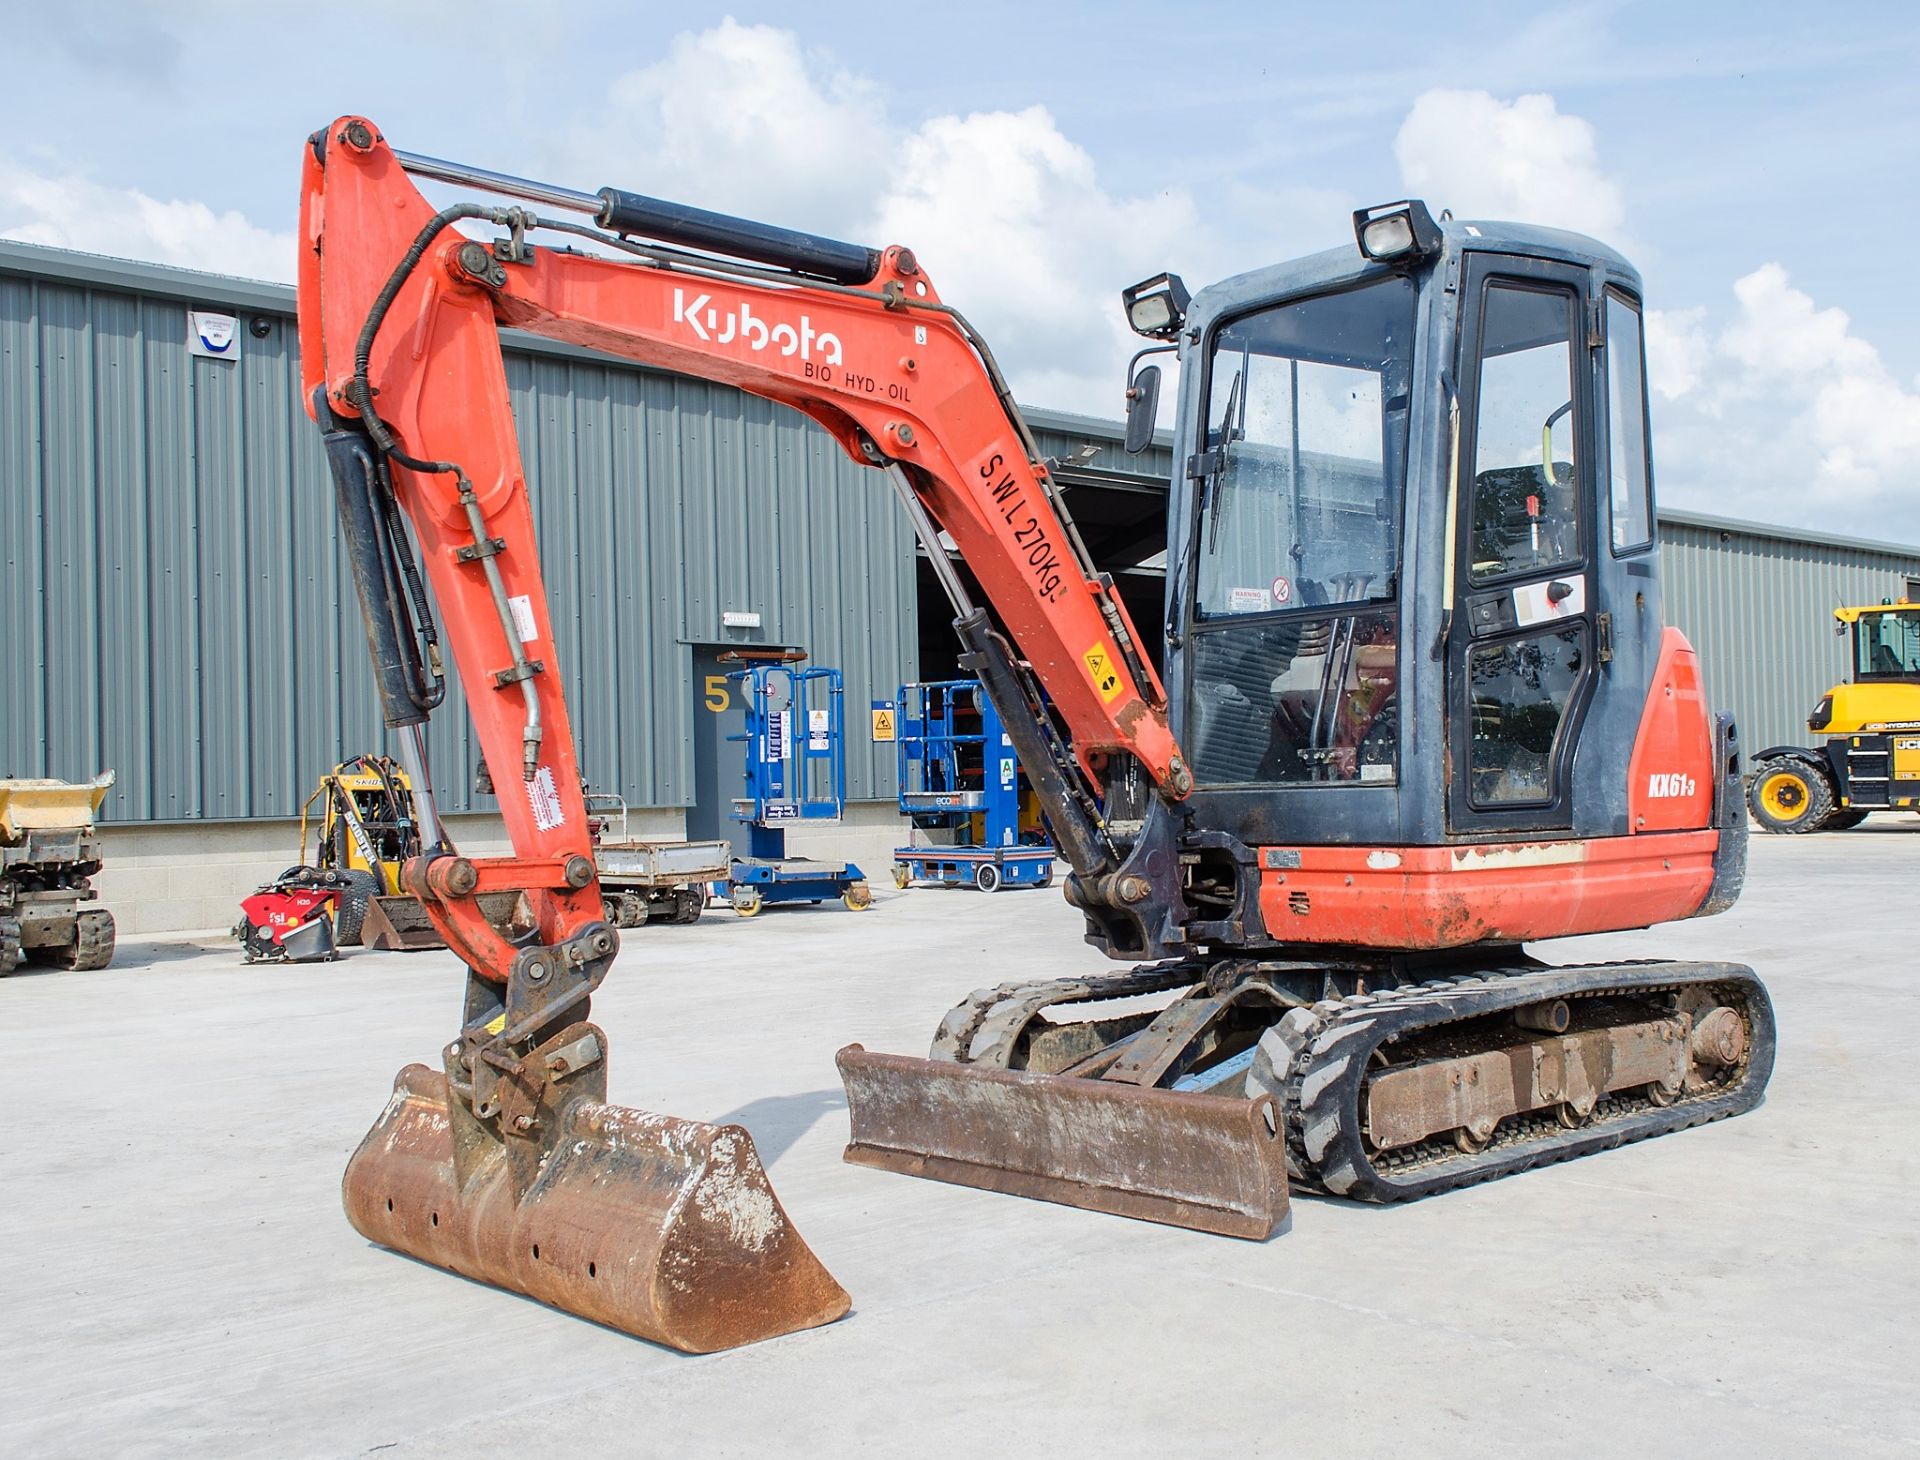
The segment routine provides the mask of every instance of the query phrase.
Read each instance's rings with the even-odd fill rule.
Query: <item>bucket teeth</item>
[[[446,1074],[413,1064],[399,1072],[390,1101],[350,1162],[342,1186],[350,1222],[368,1240],[476,1280],[499,1286],[643,1338],[691,1353],[720,1350],[831,1322],[848,1312],[850,1300],[791,1224],[766,1176],[748,1131],[582,1099],[566,1104],[531,1183],[518,1195],[505,1148],[497,1142],[470,1164],[464,1185],[455,1175],[453,1117]]]
[[[1251,1100],[875,1053],[852,1044],[836,1056],[849,1102],[851,1138],[844,1157],[852,1163],[1230,1236],[1263,1240],[1274,1233],[1289,1209],[1283,1146],[1270,1098]]]

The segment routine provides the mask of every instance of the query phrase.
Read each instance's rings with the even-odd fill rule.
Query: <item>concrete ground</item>
[[[1290,1230],[1261,1246],[864,1170],[839,1161],[847,1124],[831,1055],[844,1042],[919,1053],[943,1010],[969,988],[1011,976],[1100,968],[1056,892],[881,891],[871,912],[804,908],[630,933],[595,1014],[611,1034],[615,1101],[748,1126],[792,1218],[856,1303],[843,1323],[728,1354],[686,1358],[368,1246],[340,1214],[338,1176],[402,1063],[431,1056],[454,1027],[461,975],[449,954],[351,956],[340,965],[250,969],[215,938],[127,944],[112,970],[0,981],[0,1020],[16,1069],[0,1146],[0,1453],[43,1456],[1010,1454],[1880,1454],[1920,1448],[1920,1191],[1915,871],[1920,825],[1906,818],[1815,839],[1756,838],[1747,897],[1722,918],[1545,949],[1549,957],[1689,955],[1751,962],[1772,985],[1782,1038],[1769,1101],[1750,1116],[1399,1209],[1298,1199]]]

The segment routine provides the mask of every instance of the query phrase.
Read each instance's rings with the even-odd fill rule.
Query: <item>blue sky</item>
[[[9,0],[10,81],[0,105],[12,143],[0,166],[0,234],[215,269],[288,278],[300,139],[341,111],[366,112],[401,146],[585,187],[620,185],[863,240],[913,244],[949,299],[980,322],[1028,403],[1115,415],[1126,342],[1114,304],[1119,286],[1169,265],[1195,283],[1347,240],[1351,208],[1420,191],[1438,208],[1585,228],[1633,256],[1649,285],[1659,481],[1670,504],[1920,542],[1920,336],[1907,263],[1920,135],[1920,10],[1896,4],[1619,3],[1467,6],[1109,5],[1085,12],[988,0],[963,6],[582,4],[490,9],[394,0],[353,28],[323,8],[227,0],[37,6]]]

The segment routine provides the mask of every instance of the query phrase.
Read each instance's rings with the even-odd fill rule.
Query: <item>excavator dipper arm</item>
[[[838,1318],[849,1301],[786,1221],[745,1133],[606,1105],[606,1037],[584,1017],[619,943],[605,923],[498,335],[503,325],[751,391],[801,410],[894,485],[955,604],[967,659],[994,697],[1074,868],[1082,906],[1141,899],[1100,811],[1100,774],[1136,763],[1165,798],[1184,798],[1191,780],[1167,725],[1164,694],[1110,581],[1093,569],[989,353],[905,249],[869,250],[606,190],[589,196],[395,152],[365,118],[344,117],[310,139],[303,172],[299,301],[304,396],[325,439],[385,717],[415,785],[425,847],[402,877],[470,971],[464,1028],[436,1071],[410,1066],[347,1172],[343,1194],[353,1223],[374,1241],[681,1348],[718,1348]],[[463,858],[441,834],[421,729],[444,692],[438,634],[421,574],[432,589],[514,853],[501,859]],[[597,227],[492,203],[433,207],[409,173],[592,216]],[[968,562],[1027,665],[970,600],[947,559],[942,534]]]

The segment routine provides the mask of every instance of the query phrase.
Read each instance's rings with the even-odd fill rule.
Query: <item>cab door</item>
[[[1594,356],[1587,332],[1588,274],[1584,268],[1521,257],[1476,252],[1467,259],[1458,380],[1462,382],[1451,631],[1448,638],[1450,768],[1449,825],[1456,832],[1555,830],[1573,827],[1572,761],[1596,677]]]

